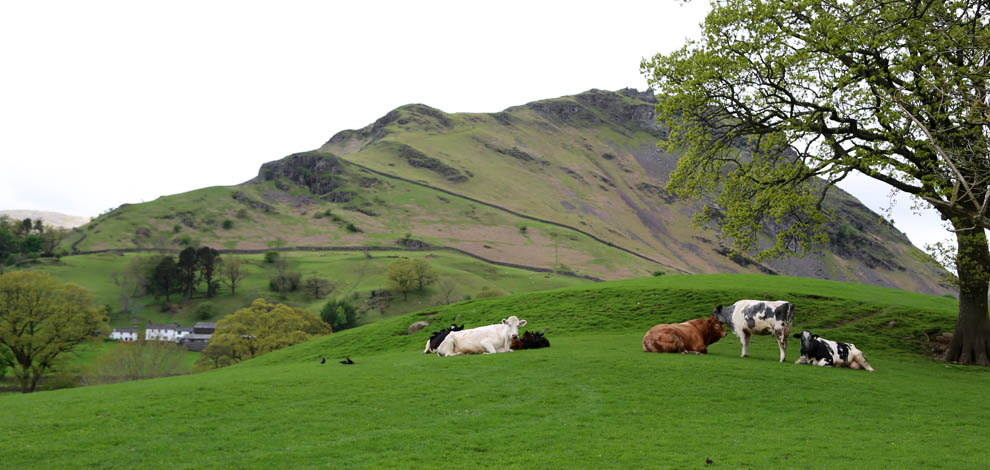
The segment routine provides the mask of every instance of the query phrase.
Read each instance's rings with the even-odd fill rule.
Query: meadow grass
[[[24,395],[0,395],[0,437],[4,466],[11,468],[465,468],[837,468],[987,468],[990,458],[984,439],[990,411],[985,405],[990,376],[986,369],[947,365],[918,355],[919,344],[906,338],[932,328],[952,328],[954,300],[874,287],[777,276],[683,276],[632,280],[460,303],[442,308],[432,316],[413,313],[323,337],[228,368],[195,375]],[[739,341],[730,334],[703,356],[642,353],[641,340],[647,328],[658,322],[677,321],[710,314],[712,303],[765,296],[784,297],[797,305],[796,329],[812,327],[827,338],[856,341],[877,373],[794,365],[799,346],[790,344],[787,363],[778,363],[776,343],[769,337],[755,337],[749,358],[739,358]],[[419,354],[431,329],[456,319],[472,328],[513,314],[529,321],[524,330],[548,329],[551,348],[486,356],[439,357]],[[434,323],[426,330],[407,336],[405,326],[424,317]],[[866,327],[862,324],[896,318],[897,326]],[[357,363],[351,367],[335,363],[347,355]]]

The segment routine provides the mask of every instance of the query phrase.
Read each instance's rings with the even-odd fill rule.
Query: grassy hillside
[[[218,467],[267,468],[462,468],[466,467],[549,468],[705,468],[708,457],[712,468],[984,468],[990,461],[983,437],[990,414],[983,401],[990,377],[986,370],[949,366],[919,357],[920,337],[926,330],[952,328],[954,300],[887,289],[797,278],[756,276],[673,276],[602,284],[455,304],[427,317],[415,313],[317,339],[229,368],[197,375],[26,395],[0,395],[0,430],[5,464],[13,468],[187,468]],[[796,327],[809,327],[829,338],[854,341],[866,354],[877,373],[777,363],[775,342],[767,336],[754,338],[751,358],[739,359],[739,344],[732,335],[713,345],[708,356],[643,354],[640,342],[649,325],[709,314],[715,303],[766,296],[791,300],[796,306]],[[474,327],[512,314],[530,321],[524,329],[547,329],[552,348],[507,354],[445,358],[419,354],[429,331],[405,336],[405,325],[424,317],[439,325],[456,319]],[[345,354],[356,360],[352,367],[335,364]],[[789,346],[788,361],[796,359],[798,347]]]
[[[298,252],[280,251],[280,256],[287,260],[290,271],[300,272],[303,280],[315,277],[330,280],[336,287],[327,298],[343,298],[368,311],[360,318],[361,324],[439,304],[442,294],[438,285],[430,286],[421,292],[411,292],[407,300],[396,292],[386,304],[370,297],[371,292],[386,288],[386,272],[388,265],[400,257],[427,260],[441,278],[450,279],[455,283],[449,299],[456,301],[475,296],[483,287],[498,288],[512,294],[588,284],[590,280],[552,273],[545,273],[489,264],[459,253],[447,251],[368,251]],[[177,310],[164,312],[160,304],[150,296],[140,297],[130,315],[120,312],[120,292],[112,277],[114,272],[124,270],[132,258],[149,255],[141,253],[100,253],[63,257],[59,263],[38,265],[31,269],[50,273],[61,282],[73,282],[89,289],[98,304],[111,306],[111,324],[119,327],[142,326],[147,322],[191,325],[200,319],[195,318],[196,307],[202,302],[211,301],[216,308],[215,320],[250,304],[254,299],[263,298],[304,308],[316,314],[328,299],[309,300],[299,291],[284,295],[270,291],[269,281],[275,274],[275,266],[265,262],[261,254],[238,255],[248,262],[244,267],[248,274],[238,287],[234,296],[225,285],[213,299],[206,299],[202,293],[193,297],[189,304],[182,304],[180,295],[171,296]]]
[[[902,233],[840,190],[827,200],[836,217],[829,229],[834,241],[810,256],[760,264],[731,254],[715,232],[692,227],[691,216],[699,206],[679,200],[663,190],[678,157],[660,152],[655,144],[665,137],[665,129],[653,120],[653,95],[632,90],[613,92],[593,90],[573,96],[535,102],[496,113],[447,113],[422,105],[404,105],[363,129],[339,132],[317,151],[299,153],[263,165],[257,178],[238,186],[206,188],[141,204],[125,205],[97,218],[66,241],[66,246],[81,252],[120,248],[173,249],[202,244],[221,249],[263,249],[275,246],[394,246],[408,235],[421,243],[454,248],[494,261],[574,272],[603,279],[622,279],[644,276],[658,270],[670,273],[768,272],[851,281],[943,294],[942,274],[928,264]]]

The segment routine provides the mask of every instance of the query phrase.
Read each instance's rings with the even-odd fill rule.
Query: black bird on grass
[[[325,356],[324,358],[321,358],[320,364],[325,364],[326,362]]]
[[[343,360],[339,361],[340,364],[350,365],[355,363],[348,357]]]

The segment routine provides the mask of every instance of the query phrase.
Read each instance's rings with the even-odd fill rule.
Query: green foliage
[[[219,280],[214,278],[219,264],[221,260],[218,250],[205,246],[200,248],[196,251],[200,278],[206,285],[207,290],[206,294],[207,298],[214,297],[219,286]]]
[[[189,369],[186,363],[186,350],[175,343],[167,341],[141,341],[134,343],[122,343],[115,347],[104,349],[85,369],[83,373],[83,380],[86,385],[103,384],[142,379],[171,376],[187,373]]]
[[[314,315],[304,310],[283,305],[269,303],[262,299],[256,299],[251,305],[223,318],[219,321],[207,347],[203,350],[197,363],[200,367],[213,368],[226,366],[288,346],[306,341],[315,336],[331,333],[330,327]]]
[[[269,286],[270,290],[280,293],[287,293],[295,291],[299,288],[301,280],[301,273],[286,271],[284,272],[280,272],[270,279]]]
[[[230,219],[225,219],[222,223],[221,225],[223,229],[228,230],[232,229],[234,225],[234,222]]]
[[[264,255],[264,261],[267,263],[275,263],[279,258],[279,252],[275,251],[267,251]]]
[[[179,268],[172,256],[164,256],[155,267],[150,280],[151,289],[156,298],[163,296],[167,304],[170,294],[181,288]]]
[[[666,274],[666,272],[661,270],[656,270],[651,273],[653,275],[651,276],[657,277],[662,276]]]
[[[345,228],[348,232],[353,233],[358,233],[362,231],[356,226],[352,223],[346,223]]]
[[[482,299],[487,298],[498,297],[508,295],[508,293],[502,289],[496,287],[484,286],[475,296],[476,299]]]
[[[303,286],[304,297],[309,301],[323,299],[333,291],[335,287],[331,282],[325,279],[311,277],[306,280]]]
[[[386,272],[386,280],[389,289],[403,294],[405,300],[408,298],[408,293],[417,287],[418,276],[415,268],[413,262],[407,259],[398,259],[390,264]]]
[[[353,304],[343,299],[330,299],[322,308],[320,312],[320,316],[322,320],[332,327],[333,331],[337,332],[354,327],[357,323],[357,311]]]
[[[0,349],[6,349],[10,354],[0,355],[13,370],[22,392],[31,392],[36,389],[39,379],[45,374],[57,370],[62,356],[80,344],[106,334],[108,330],[108,320],[103,309],[93,305],[92,298],[87,290],[72,284],[58,284],[52,276],[36,272],[25,271],[0,275]]]
[[[177,224],[176,224],[174,225],[173,226],[172,231],[177,234],[182,231],[182,229],[181,225]]]
[[[990,365],[990,320],[986,319],[990,253],[983,229],[990,229],[990,188],[986,186],[987,160],[990,155],[990,115],[986,99],[990,44],[984,3],[959,0],[926,3],[922,9],[916,3],[866,0],[852,2],[788,0],[771,2],[747,0],[716,2],[703,25],[702,38],[668,55],[659,55],[641,65],[660,95],[656,118],[670,127],[667,151],[684,151],[667,187],[682,197],[712,199],[695,221],[718,226],[736,251],[758,251],[758,258],[781,255],[827,242],[821,201],[828,189],[854,171],[925,201],[952,223],[957,236],[958,254],[973,262],[959,267],[960,297],[959,326],[946,360]],[[760,245],[767,226],[776,228],[776,243],[765,250]]]
[[[217,313],[215,305],[211,302],[205,301],[197,305],[195,311],[195,315],[197,319],[202,320],[207,320],[213,317]]]

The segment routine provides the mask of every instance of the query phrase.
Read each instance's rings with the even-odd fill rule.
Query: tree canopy
[[[59,284],[48,274],[24,271],[0,275],[0,349],[5,350],[0,356],[13,370],[23,393],[35,391],[39,379],[46,373],[57,369],[60,357],[82,343],[105,335],[109,329],[107,316],[103,308],[94,306],[89,291],[73,284]]]
[[[922,0],[724,0],[715,2],[702,27],[702,37],[667,55],[659,54],[641,65],[658,94],[657,119],[670,128],[666,150],[683,154],[667,187],[677,195],[711,200],[695,220],[718,226],[738,251],[757,251],[759,256],[780,256],[821,243],[826,215],[822,203],[828,189],[855,171],[926,202],[951,223],[958,245],[956,262],[960,283],[960,312],[947,360],[990,365],[990,323],[986,309],[990,259],[984,228],[989,228],[990,178],[990,39],[987,2]],[[761,234],[767,225],[777,228],[775,243],[761,245]]]
[[[220,367],[232,364],[288,346],[306,341],[316,336],[332,333],[331,327],[319,318],[303,309],[290,307],[286,305],[269,303],[263,299],[257,299],[248,307],[240,309],[217,322],[216,328],[207,346],[203,351],[198,362],[201,366],[212,367]]]

